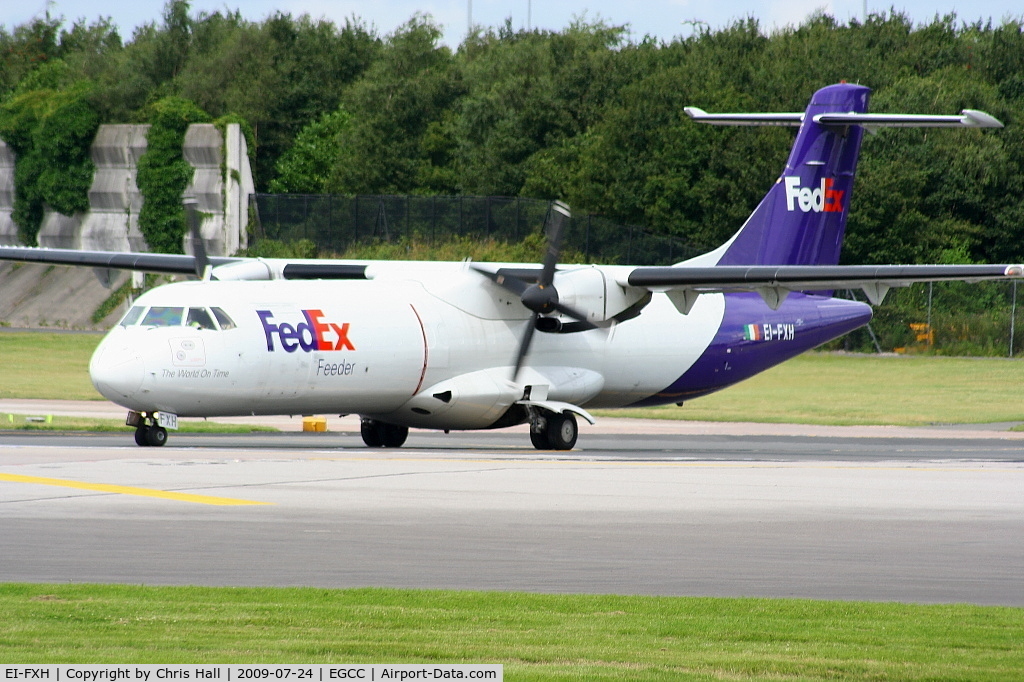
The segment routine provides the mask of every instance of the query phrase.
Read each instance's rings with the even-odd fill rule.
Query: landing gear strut
[[[531,420],[530,437],[532,443],[536,449],[570,450],[575,446],[578,435],[578,426],[576,418],[571,412],[555,413],[545,411],[537,413]]]
[[[404,444],[408,435],[408,427],[391,424],[371,419],[363,418],[361,422],[361,436],[368,447],[398,448]]]

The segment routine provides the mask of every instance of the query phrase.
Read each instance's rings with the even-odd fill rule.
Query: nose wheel
[[[156,447],[163,446],[167,441],[168,436],[166,428],[156,425],[151,425],[141,424],[136,428],[135,435],[135,441],[137,445],[144,447],[149,446],[154,446]]]

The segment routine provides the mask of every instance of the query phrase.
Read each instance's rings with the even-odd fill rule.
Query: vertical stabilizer
[[[846,224],[859,152],[864,130],[861,125],[824,124],[818,120],[824,113],[862,114],[867,111],[870,88],[844,83],[822,88],[815,93],[805,113],[787,121],[780,119],[757,121],[752,114],[747,124],[799,125],[799,130],[784,171],[741,229],[720,252],[719,265],[837,265]],[[730,124],[742,123],[736,114]],[[709,122],[724,123],[729,119]]]

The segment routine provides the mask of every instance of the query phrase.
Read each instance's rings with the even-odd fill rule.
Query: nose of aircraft
[[[105,397],[115,403],[123,404],[134,396],[141,387],[144,375],[144,364],[138,353],[123,341],[107,337],[96,350],[90,362],[90,377],[97,390]]]

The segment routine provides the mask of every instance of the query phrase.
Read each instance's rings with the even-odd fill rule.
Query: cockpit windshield
[[[190,308],[188,314],[186,322],[186,326],[198,329],[218,329],[209,313],[205,308]]]
[[[122,326],[132,326],[138,323],[145,311],[145,307],[133,306],[119,323]]]
[[[133,306],[122,319],[119,324],[124,327],[140,326],[145,327],[172,327],[185,326],[193,329],[208,330],[225,330],[234,329],[236,325],[223,309],[216,307],[181,307],[159,306],[148,307],[142,306]]]
[[[157,327],[176,326],[181,325],[182,319],[183,308],[179,307],[160,307],[154,306],[149,309],[142,321],[142,326],[153,326]]]

